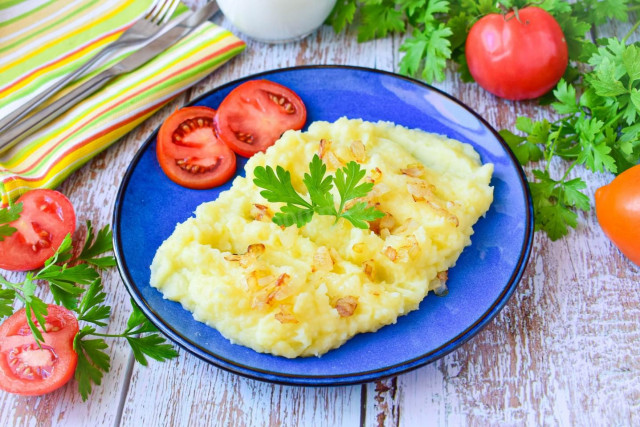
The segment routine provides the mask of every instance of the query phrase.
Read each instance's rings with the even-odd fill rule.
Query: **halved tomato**
[[[234,175],[236,168],[236,157],[233,151],[217,138],[214,131],[213,122],[215,110],[207,107],[187,107],[177,110],[168,117],[162,125],[158,133],[156,154],[160,165],[165,174],[173,181],[180,185],[195,189],[204,189],[218,186],[226,182]]]
[[[43,266],[45,261],[55,253],[67,234],[73,234],[76,226],[76,218],[72,204],[63,194],[57,191],[45,189],[36,189],[28,192],[19,197],[16,203],[23,203],[23,208],[19,219],[8,224],[18,230],[0,242],[0,268],[16,271],[32,270]]]
[[[45,342],[38,347],[28,325],[24,308],[20,310],[4,321],[0,327],[0,389],[13,393],[24,395],[40,395],[48,393],[59,388],[65,384],[73,377],[77,363],[77,355],[73,350],[73,340],[79,329],[78,323],[71,311],[56,305],[48,305],[45,326],[40,328]]]
[[[215,124],[218,137],[226,143],[233,151],[242,156],[249,157],[258,152],[264,151],[276,141],[288,129],[300,130],[304,125],[306,120],[306,107],[298,95],[290,89],[277,83],[266,80],[253,80],[244,83],[232,90],[221,103],[215,118]]]

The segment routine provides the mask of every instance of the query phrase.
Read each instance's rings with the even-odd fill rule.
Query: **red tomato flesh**
[[[277,83],[266,80],[252,80],[239,85],[228,94],[219,106],[215,119],[216,130],[219,138],[238,154],[245,157],[249,157],[258,152],[262,152],[275,143],[285,131],[290,129],[297,130],[301,129],[306,121],[306,107],[298,95],[290,89]]]
[[[8,224],[18,230],[0,242],[0,268],[16,271],[32,270],[43,266],[45,261],[55,253],[67,234],[73,234],[76,226],[76,218],[72,204],[63,194],[53,190],[37,189],[28,192],[19,197],[16,203],[23,203],[23,209],[19,219]]]
[[[541,96],[553,88],[563,75],[568,63],[568,49],[562,29],[552,15],[539,7],[526,7],[519,10],[517,18],[512,11],[505,16],[498,14],[489,14],[477,21],[472,27],[467,37],[465,48],[465,53],[470,73],[479,85],[488,91],[500,97],[512,100],[532,99]]]
[[[173,181],[182,186],[195,189],[204,189],[218,186],[226,182],[236,173],[236,158],[234,152],[216,137],[214,130],[213,121],[215,110],[207,107],[186,107],[172,113],[165,121],[158,132],[156,152],[159,163],[165,174]]]
[[[0,389],[12,393],[24,395],[42,395],[58,389],[69,381],[73,377],[77,363],[77,355],[73,350],[73,340],[79,329],[78,323],[72,312],[63,307],[48,304],[48,311],[44,328],[40,327],[44,340],[42,346],[38,347],[28,326],[24,308],[15,313],[0,325]]]

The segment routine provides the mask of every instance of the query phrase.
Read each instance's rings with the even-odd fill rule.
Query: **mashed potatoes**
[[[440,286],[465,246],[469,245],[473,224],[488,210],[494,191],[489,185],[494,165],[482,165],[478,155],[469,144],[383,122],[377,124],[343,118],[334,123],[314,122],[306,133],[289,131],[266,153],[253,156],[246,165],[247,178],[236,178],[231,189],[214,201],[200,205],[192,218],[179,225],[157,251],[151,267],[151,285],[159,289],[166,298],[180,302],[199,321],[207,323],[233,342],[264,352],[287,357],[319,355],[339,346],[357,333],[375,331],[381,327],[396,322],[397,317],[416,309],[428,292]],[[365,179],[375,184],[366,201],[386,214],[363,231],[342,218],[335,224],[335,217],[315,215],[310,223],[299,229],[294,226],[282,228],[272,222],[271,217],[281,206],[266,202],[252,181],[253,169],[259,165],[279,165],[291,172],[293,186],[302,194],[306,190],[301,179],[315,153],[321,156],[331,174],[353,159],[369,172]]]

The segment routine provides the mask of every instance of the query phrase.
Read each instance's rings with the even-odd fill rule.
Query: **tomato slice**
[[[213,125],[215,110],[207,107],[199,106],[195,107],[185,107],[174,112],[165,120],[158,133],[156,154],[160,165],[165,174],[173,181],[182,186],[195,189],[204,189],[218,186],[226,182],[235,174],[236,166],[236,156],[229,148],[216,137]]]
[[[40,327],[45,342],[39,347],[36,343],[28,326],[24,308],[15,313],[0,325],[0,389],[13,393],[24,395],[40,395],[48,393],[59,388],[68,382],[74,374],[77,363],[77,355],[73,350],[73,340],[79,329],[78,323],[72,312],[63,307],[55,305],[48,305],[48,312],[44,329]]]
[[[264,151],[278,140],[284,131],[291,129],[298,130],[304,126],[307,114],[305,105],[298,95],[290,89],[277,83],[266,80],[253,80],[244,83],[232,90],[221,103],[215,118],[215,124],[218,137],[224,141],[231,149],[241,156],[250,157],[257,152]]]
[[[8,225],[18,230],[0,242],[0,268],[16,271],[21,271],[35,269],[43,266],[45,261],[55,253],[67,234],[73,234],[76,226],[76,218],[72,203],[61,193],[53,190],[37,189],[28,192],[19,197],[16,203],[23,203],[23,208],[19,219]]]

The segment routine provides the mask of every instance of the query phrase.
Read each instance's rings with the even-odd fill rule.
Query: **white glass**
[[[335,4],[336,0],[218,0],[220,9],[236,28],[249,37],[259,41],[275,43],[301,39],[317,29],[327,18]]]

